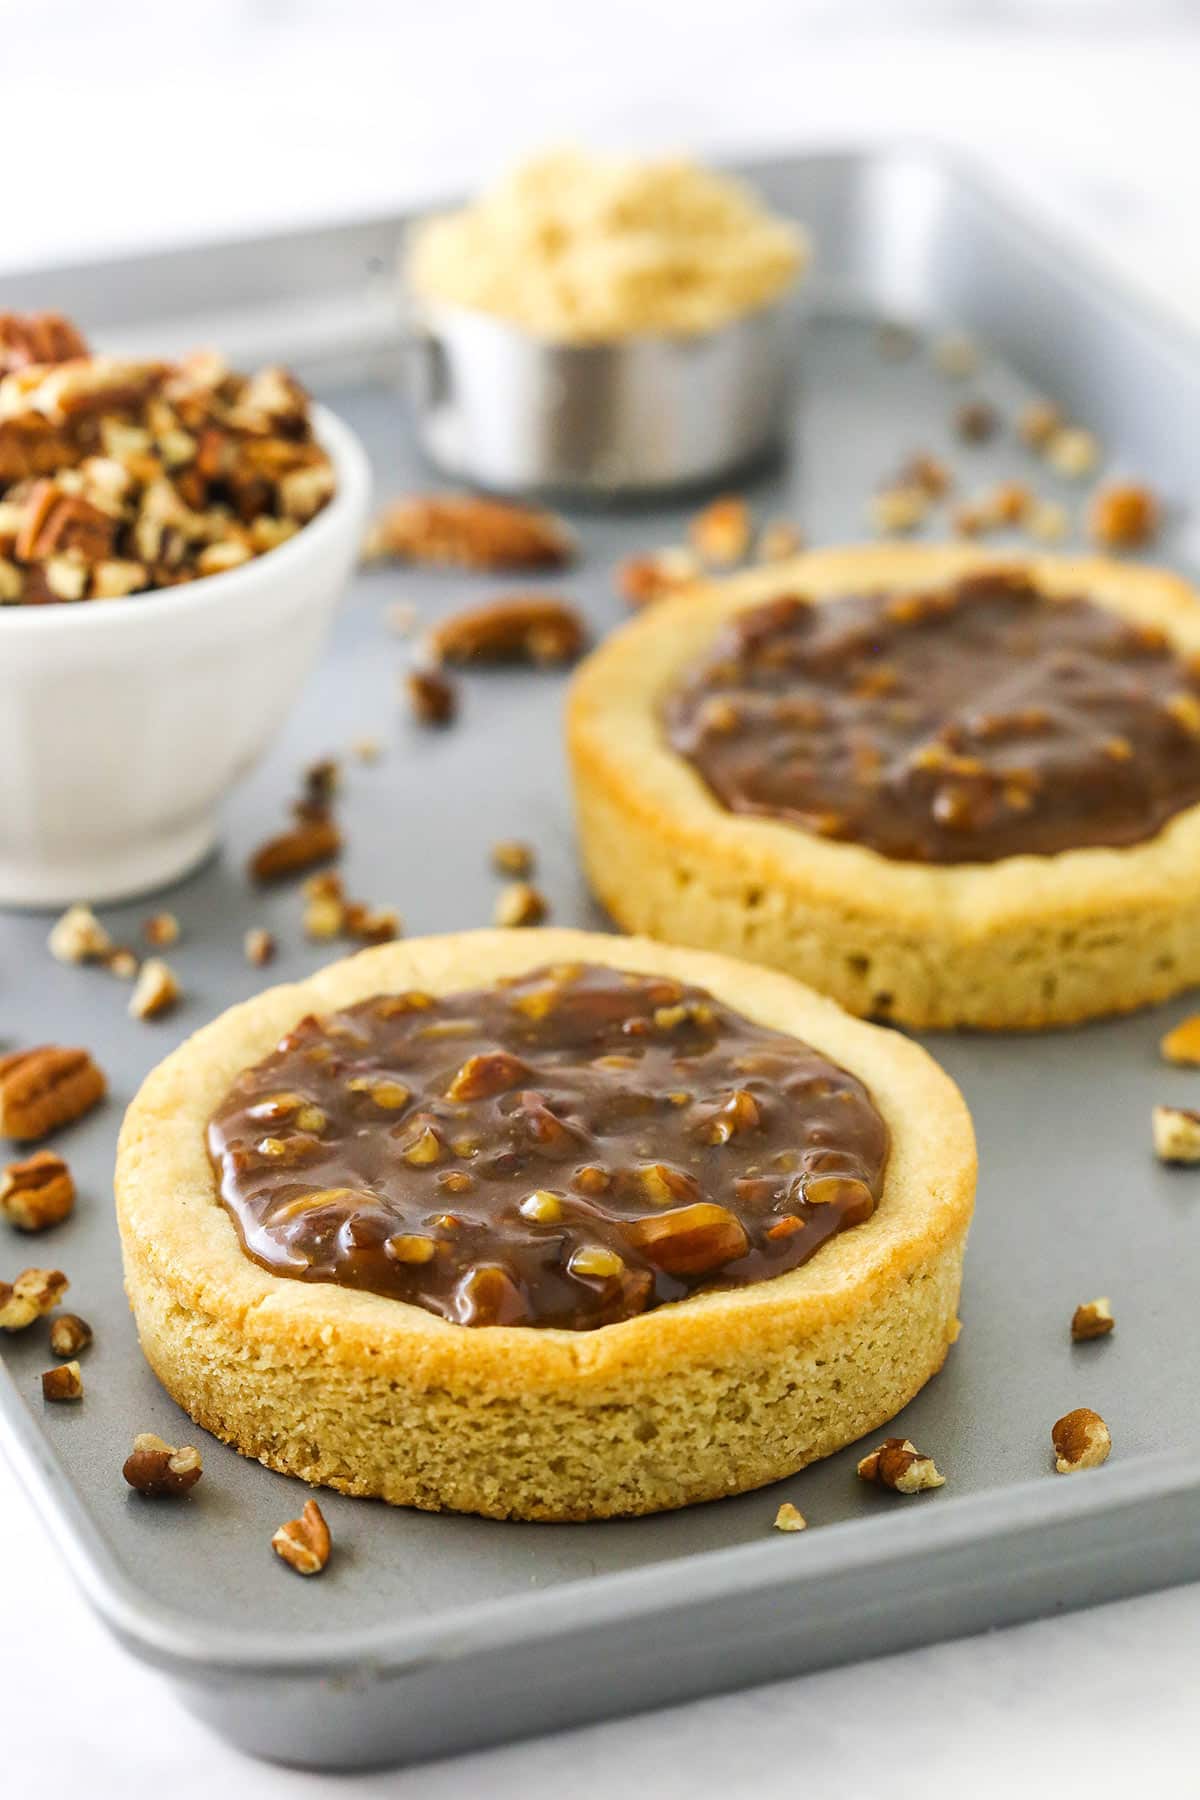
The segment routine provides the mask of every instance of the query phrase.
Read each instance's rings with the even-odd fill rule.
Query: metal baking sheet
[[[978,1127],[983,1168],[962,1308],[966,1329],[946,1368],[896,1424],[934,1454],[949,1479],[941,1492],[905,1501],[857,1483],[852,1449],[760,1493],[643,1520],[554,1527],[427,1515],[323,1494],[338,1552],[319,1583],[294,1580],[268,1550],[271,1530],[298,1509],[304,1490],[205,1439],[206,1479],[185,1506],[150,1506],[123,1488],[118,1467],[135,1430],[189,1442],[196,1434],[142,1365],[120,1287],[110,1179],[120,1112],[151,1065],[198,1025],[263,983],[240,955],[243,930],[266,923],[280,938],[279,980],[308,974],[327,954],[302,939],[299,894],[256,895],[242,876],[246,854],[280,819],[302,764],[369,732],[388,746],[378,765],[345,764],[346,875],[352,892],[400,905],[410,935],[488,923],[494,892],[486,846],[501,835],[531,839],[556,922],[603,925],[578,875],[560,740],[561,679],[520,671],[467,678],[460,724],[446,733],[420,732],[396,700],[405,649],[384,624],[389,602],[414,601],[424,618],[500,588],[486,578],[370,570],[345,598],[333,644],[279,745],[228,805],[221,855],[161,898],[185,926],[172,959],[188,989],[184,1007],[155,1026],[125,1016],[126,988],[99,971],[58,966],[45,952],[45,917],[0,918],[3,1040],[84,1042],[101,1057],[113,1084],[108,1105],[60,1139],[82,1188],[78,1216],[54,1238],[4,1241],[2,1270],[50,1257],[71,1275],[70,1303],[95,1324],[82,1406],[42,1408],[37,1377],[48,1357],[37,1332],[5,1341],[0,1358],[0,1434],[91,1599],[132,1653],[163,1669],[192,1709],[245,1749],[302,1766],[357,1767],[436,1754],[989,1626],[1200,1575],[1200,1433],[1192,1390],[1200,1177],[1158,1167],[1148,1149],[1153,1101],[1195,1102],[1197,1077],[1158,1064],[1157,1037],[1186,1004],[1054,1036],[928,1039],[965,1091]],[[818,544],[861,535],[865,494],[917,446],[948,455],[969,487],[1032,469],[1009,435],[979,449],[955,447],[949,417],[968,390],[1006,412],[1035,389],[1050,391],[1177,504],[1165,557],[1187,561],[1182,505],[1200,460],[1200,354],[940,156],[906,152],[805,158],[754,170],[775,203],[814,228],[823,266],[803,352],[805,391],[790,455],[749,489],[759,514],[796,517]],[[239,356],[287,354],[364,437],[381,499],[424,482],[392,383],[401,357],[377,284],[401,225],[397,220],[0,282],[0,306],[52,304],[77,313],[105,344],[223,341]],[[682,538],[687,507],[579,514],[583,559],[568,581],[600,634],[622,617],[610,573],[621,554]],[[974,331],[990,346],[981,375],[965,387],[938,377],[925,354],[894,364],[878,356],[873,321],[884,316]],[[1093,1404],[1111,1424],[1116,1449],[1106,1468],[1069,1481],[1050,1474],[1049,1423],[1076,1404]],[[1110,1293],[1119,1322],[1113,1338],[1072,1348],[1066,1325],[1077,1301]],[[116,937],[135,941],[145,903],[105,911]],[[770,1528],[785,1496],[811,1520],[800,1538]],[[1038,469],[1039,489],[1078,500]]]

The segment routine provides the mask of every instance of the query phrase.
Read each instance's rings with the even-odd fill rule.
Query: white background
[[[1196,229],[1200,7],[1184,0],[698,0],[422,0],[422,4],[284,0],[0,1],[0,117],[6,146],[0,267],[379,209],[471,183],[547,139],[730,152],[916,133],[969,145],[1096,236],[1158,291],[1200,316],[1200,235]],[[113,1796],[316,1796],[335,1793],[583,1799],[622,1791],[653,1796],[916,1796],[1119,1792],[1200,1794],[1191,1729],[1200,1674],[1200,1608],[1193,1588],[410,1772],[344,1782],[259,1768],[226,1751],[181,1712],[163,1687],[122,1655],[87,1614],[27,1503],[0,1468],[0,1792]]]

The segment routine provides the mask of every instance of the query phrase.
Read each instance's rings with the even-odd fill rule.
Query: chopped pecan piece
[[[342,836],[336,824],[328,815],[302,818],[289,830],[266,841],[255,851],[248,865],[250,875],[256,881],[264,883],[289,878],[335,858],[342,849]]]
[[[723,1266],[748,1253],[749,1241],[741,1222],[727,1209],[714,1203],[699,1202],[636,1221],[630,1228],[629,1235],[654,1265],[671,1274],[700,1274]]]
[[[138,958],[128,947],[118,946],[112,949],[104,959],[104,964],[108,971],[119,979],[132,980],[137,976],[139,968]]]
[[[1145,485],[1129,482],[1115,482],[1099,489],[1093,497],[1089,513],[1089,530],[1094,540],[1103,548],[1133,548],[1145,545],[1157,535],[1161,517],[1159,504],[1154,494]]]
[[[516,840],[500,840],[491,847],[491,864],[497,872],[517,877],[529,875],[534,869],[534,855],[529,845]]]
[[[741,561],[748,552],[751,535],[751,517],[746,501],[737,496],[722,496],[712,502],[691,521],[688,530],[691,543],[706,562],[723,566]]]
[[[178,919],[171,912],[162,911],[148,917],[143,924],[143,936],[152,947],[161,949],[170,947],[180,940],[181,931]]]
[[[1068,426],[1054,432],[1044,448],[1047,459],[1056,472],[1069,479],[1081,479],[1093,471],[1100,460],[1100,445],[1092,433],[1080,427]]]
[[[1052,1428],[1052,1440],[1055,1456],[1055,1470],[1061,1474],[1067,1474],[1098,1466],[1108,1459],[1112,1445],[1111,1435],[1103,1418],[1091,1408],[1082,1407],[1073,1410],[1056,1421]]]
[[[413,715],[420,724],[430,726],[443,726],[452,722],[457,712],[458,699],[456,687],[439,669],[417,668],[408,672],[405,678],[405,685]]]
[[[446,1091],[446,1097],[452,1101],[469,1101],[492,1097],[515,1087],[530,1074],[527,1064],[505,1050],[473,1055],[459,1068]]]
[[[57,1153],[43,1149],[23,1161],[8,1165],[0,1178],[0,1215],[18,1229],[27,1232],[39,1232],[66,1219],[74,1209],[75,1187],[68,1165]]]
[[[36,1140],[81,1117],[102,1099],[106,1091],[106,1078],[85,1049],[44,1045],[0,1057],[0,1134],[15,1140]]]
[[[515,594],[456,612],[435,625],[425,641],[433,659],[455,663],[525,660],[546,666],[573,660],[583,648],[587,638],[583,620],[574,607],[560,598],[535,594]]]
[[[857,1470],[858,1478],[907,1494],[938,1488],[943,1485],[945,1479],[938,1471],[932,1459],[918,1452],[910,1440],[890,1436],[877,1449],[858,1461]]]
[[[1194,1014],[1187,1017],[1161,1038],[1160,1051],[1165,1060],[1172,1063],[1187,1065],[1200,1065],[1200,1014]]]
[[[999,429],[999,418],[994,408],[984,401],[971,401],[959,408],[955,416],[954,427],[957,436],[965,443],[977,444],[989,441]]]
[[[317,1502],[311,1499],[304,1504],[300,1518],[289,1521],[279,1527],[272,1537],[271,1544],[277,1555],[300,1575],[311,1576],[320,1573],[327,1564],[331,1553],[332,1541],[328,1525]]]
[[[0,1330],[12,1332],[23,1330],[59,1304],[69,1285],[68,1279],[61,1271],[31,1268],[20,1273],[12,1284],[0,1282]]]
[[[785,1501],[779,1506],[774,1521],[774,1528],[780,1532],[793,1533],[807,1529],[807,1521],[802,1513],[790,1502]]]
[[[369,558],[391,558],[495,572],[565,566],[574,556],[575,540],[563,521],[547,512],[506,502],[469,495],[441,494],[400,499],[384,509],[369,532],[363,553]]]
[[[1114,1330],[1115,1322],[1108,1296],[1103,1296],[1077,1306],[1071,1320],[1070,1332],[1072,1340],[1078,1342],[1089,1341],[1109,1334]]]
[[[77,964],[105,959],[113,947],[108,931],[100,924],[90,907],[78,903],[70,907],[54,924],[47,941],[52,956],[60,962]]]
[[[361,943],[375,945],[392,941],[402,934],[401,919],[396,909],[388,907],[374,907],[360,901],[351,900],[346,902],[344,911],[343,928],[347,936]]]
[[[89,1324],[79,1316],[71,1313],[60,1314],[52,1321],[49,1332],[50,1349],[54,1355],[63,1358],[74,1358],[92,1343],[94,1334]]]
[[[262,927],[253,927],[246,932],[243,939],[243,952],[247,961],[254,967],[263,967],[274,958],[277,949],[276,940],[270,931]]]
[[[886,485],[891,490],[914,490],[925,495],[931,502],[944,498],[953,487],[953,478],[950,471],[943,462],[926,451],[919,451],[913,453],[904,463],[893,480]]]
[[[1152,1111],[1154,1151],[1161,1161],[1169,1163],[1190,1164],[1200,1163],[1200,1112],[1194,1110],[1158,1104]]]
[[[23,315],[7,312],[0,314],[0,377],[32,365],[52,365],[89,355],[88,345],[73,324],[61,314],[51,312]]]
[[[494,922],[498,927],[512,928],[537,925],[546,917],[548,906],[545,898],[538,889],[526,882],[515,882],[505,886],[498,897],[494,912]]]
[[[669,546],[652,552],[627,558],[617,565],[615,578],[618,591],[630,606],[637,608],[653,603],[695,582],[702,573],[701,564],[693,550],[680,546]]]
[[[54,1367],[42,1373],[41,1380],[43,1399],[48,1402],[72,1401],[81,1399],[83,1395],[83,1383],[79,1362],[72,1360]]]
[[[179,1001],[182,991],[175,974],[163,959],[152,956],[143,964],[130,998],[128,1010],[131,1016],[143,1020],[158,1018],[173,1008]]]
[[[135,1436],[131,1453],[125,1461],[122,1472],[126,1482],[140,1494],[152,1498],[177,1497],[189,1491],[202,1477],[202,1461],[200,1453],[194,1446],[172,1447],[154,1433],[144,1433]]]

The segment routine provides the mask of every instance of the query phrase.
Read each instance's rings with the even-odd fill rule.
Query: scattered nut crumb
[[[42,1373],[41,1380],[43,1399],[48,1402],[74,1401],[83,1398],[83,1383],[79,1362],[72,1360],[54,1367]]]
[[[129,948],[121,946],[113,949],[105,959],[105,965],[109,972],[121,980],[131,980],[136,977],[140,965],[137,955]]]
[[[276,940],[270,931],[262,927],[254,927],[246,931],[243,940],[243,949],[246,960],[253,966],[261,967],[273,960],[277,950]]]
[[[962,503],[954,509],[950,518],[951,528],[958,537],[972,537],[977,536],[989,529],[990,522],[984,509],[979,500]]]
[[[143,1020],[158,1018],[173,1008],[181,997],[182,991],[175,974],[163,959],[151,956],[142,966],[130,998],[128,1010],[131,1016]]]
[[[1090,1408],[1082,1407],[1073,1410],[1056,1421],[1052,1428],[1052,1439],[1055,1455],[1055,1468],[1058,1473],[1067,1474],[1098,1466],[1107,1460],[1112,1448],[1111,1434],[1103,1418]]]
[[[1000,420],[996,411],[987,401],[969,401],[959,408],[954,419],[955,433],[961,441],[971,444],[979,444],[992,440],[999,428]]]
[[[554,665],[572,661],[584,648],[587,634],[583,619],[575,607],[559,597],[540,594],[513,594],[457,611],[438,622],[428,633],[425,642],[429,658],[436,663],[491,662],[523,660],[539,665]]]
[[[251,878],[260,884],[288,878],[328,861],[340,854],[342,846],[341,833],[332,818],[324,816],[298,820],[293,828],[265,841],[252,855],[248,867]]]
[[[400,499],[385,507],[368,534],[363,553],[366,559],[388,557],[420,563],[450,565],[484,571],[499,571],[563,566],[575,553],[575,538],[563,520],[550,513],[503,501],[462,494],[437,494]]]
[[[778,519],[767,523],[760,532],[756,547],[756,557],[759,562],[768,563],[786,560],[802,552],[805,547],[805,534],[788,520]]]
[[[945,1479],[937,1470],[932,1459],[918,1452],[910,1440],[892,1437],[885,1440],[877,1449],[861,1459],[857,1466],[858,1478],[908,1494],[941,1487]]]
[[[111,939],[107,931],[96,918],[91,908],[81,903],[68,908],[52,927],[47,941],[52,956],[60,962],[77,964],[102,960],[111,948]]]
[[[351,752],[361,763],[372,764],[380,760],[383,753],[383,744],[379,738],[372,736],[362,736],[353,740],[351,746]]]
[[[1163,1036],[1160,1042],[1160,1051],[1165,1060],[1174,1064],[1191,1065],[1200,1065],[1200,1013],[1187,1017]]]
[[[313,941],[328,941],[340,936],[344,924],[345,906],[340,894],[328,893],[317,893],[306,901],[303,916],[303,927],[306,934]]]
[[[445,674],[435,669],[420,668],[409,671],[403,678],[413,716],[420,724],[428,726],[445,726],[452,722],[457,713],[458,699],[456,687]]]
[[[1153,1110],[1153,1138],[1155,1153],[1161,1161],[1168,1163],[1191,1164],[1200,1163],[1200,1112],[1167,1105],[1156,1105]]]
[[[132,1451],[123,1466],[123,1475],[126,1482],[142,1495],[155,1498],[180,1496],[185,1493],[198,1482],[202,1474],[202,1461],[200,1451],[192,1446],[172,1447],[154,1433],[145,1433],[135,1436]]]
[[[932,356],[935,366],[942,374],[954,379],[963,379],[975,373],[979,365],[979,352],[973,340],[966,333],[956,332],[947,334],[934,342]]]
[[[1044,449],[1054,435],[1062,428],[1064,421],[1059,408],[1047,400],[1039,398],[1027,403],[1017,416],[1017,434],[1028,447],[1040,451]]]
[[[0,1214],[11,1225],[24,1232],[39,1232],[61,1222],[72,1213],[75,1203],[75,1185],[67,1163],[56,1152],[41,1150],[23,1161],[8,1164],[0,1178]]]
[[[1055,502],[1038,501],[1034,504],[1027,521],[1027,529],[1034,538],[1044,542],[1060,542],[1068,536],[1070,531],[1070,519],[1065,507]]]
[[[528,844],[515,840],[500,840],[493,845],[490,853],[492,866],[498,872],[516,877],[529,875],[534,869],[534,853]]]
[[[320,1573],[327,1564],[331,1553],[332,1541],[328,1525],[317,1502],[311,1499],[304,1504],[300,1518],[281,1525],[272,1537],[271,1544],[277,1555],[300,1575],[311,1576]]]
[[[871,497],[869,508],[871,523],[878,532],[891,535],[913,531],[924,522],[929,510],[930,500],[925,490],[918,487],[901,487],[882,490]]]
[[[68,1279],[62,1271],[30,1267],[18,1275],[12,1284],[0,1282],[0,1329],[12,1332],[23,1330],[56,1307],[69,1287]]]
[[[908,457],[892,481],[886,484],[890,491],[915,489],[932,501],[943,498],[953,486],[953,476],[944,462],[926,451],[918,450]]]
[[[1072,1317],[1070,1331],[1072,1340],[1078,1342],[1087,1341],[1107,1335],[1113,1331],[1115,1322],[1108,1296],[1103,1296],[1077,1306]]]
[[[167,948],[178,942],[181,932],[178,920],[172,913],[164,911],[155,914],[146,919],[143,925],[143,934],[147,942],[154,948]]]
[[[402,934],[402,924],[397,910],[389,907],[372,907],[363,902],[350,900],[345,903],[343,929],[346,936],[361,943],[375,945],[392,941]]]
[[[745,500],[738,496],[726,495],[714,500],[691,520],[688,529],[689,540],[705,562],[727,567],[743,559],[749,549],[751,534],[751,516]]]
[[[1125,549],[1143,546],[1156,536],[1160,525],[1160,506],[1155,496],[1145,485],[1129,482],[1114,482],[1098,489],[1092,500],[1088,517],[1089,531],[1095,542],[1105,548]]]
[[[1058,474],[1070,479],[1081,479],[1095,469],[1100,459],[1100,445],[1092,433],[1080,427],[1066,426],[1054,432],[1045,448],[1046,459]]]
[[[617,565],[615,579],[618,593],[631,606],[637,608],[656,602],[681,589],[696,582],[702,575],[702,566],[693,549],[682,546],[667,546],[652,552],[626,558]]]
[[[536,888],[526,882],[518,881],[505,886],[498,897],[494,912],[494,923],[501,927],[519,927],[537,925],[547,916],[548,907],[545,898]]]
[[[783,1502],[778,1508],[774,1521],[774,1529],[787,1533],[801,1532],[807,1528],[807,1520],[792,1502]]]
[[[49,1331],[49,1341],[52,1354],[64,1358],[75,1358],[92,1343],[94,1334],[89,1324],[79,1316],[71,1313],[63,1313],[56,1316],[51,1323]]]
[[[303,771],[300,807],[301,816],[306,818],[327,816],[341,786],[341,770],[338,761],[332,757],[323,757],[309,764]]]

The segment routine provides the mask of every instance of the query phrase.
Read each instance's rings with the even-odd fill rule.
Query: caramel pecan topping
[[[887,1129],[860,1083],[796,1040],[758,1027],[699,990],[662,978],[566,964],[436,1000],[422,993],[378,996],[324,1020],[302,1019],[267,1060],[242,1075],[209,1125],[209,1146],[223,1199],[252,1258],[281,1276],[345,1284],[401,1298],[460,1324],[594,1328],[710,1286],[742,1285],[797,1267],[837,1233],[869,1217],[880,1194],[887,1151]]]
[[[369,533],[363,553],[369,558],[390,558],[496,572],[563,566],[574,557],[575,540],[564,522],[552,514],[516,504],[469,495],[439,494],[406,498],[393,502],[382,511]]]
[[[1049,597],[1019,573],[996,570],[930,591],[836,598],[815,605],[793,595],[738,614],[664,707],[672,746],[696,767],[721,803],[734,811],[780,818],[818,835],[855,841],[898,861],[982,864],[1021,854],[1049,855],[1084,845],[1124,846],[1149,839],[1177,812],[1200,801],[1200,679],[1161,633],[1148,632],[1087,599]]]
[[[465,662],[487,662],[522,660],[548,665],[572,661],[586,645],[586,630],[578,611],[563,599],[536,594],[508,596],[451,614],[432,629],[425,642],[434,661]]]
[[[9,1054],[0,1059],[0,1134],[15,1140],[36,1140],[79,1118],[102,1099],[106,1091],[105,1077],[86,1050],[48,1045]]]

